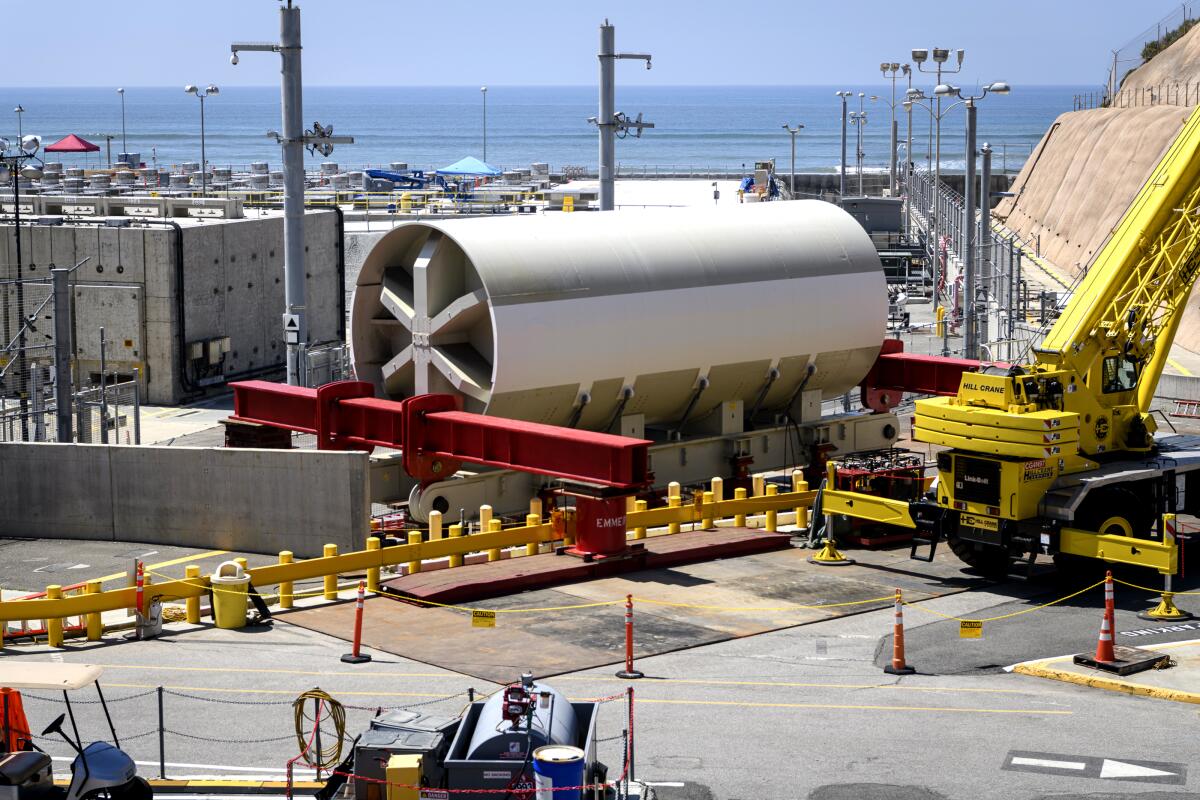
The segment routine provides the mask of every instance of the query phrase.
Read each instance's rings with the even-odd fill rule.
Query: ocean
[[[774,157],[781,173],[790,170],[790,139],[782,125],[805,124],[796,141],[796,171],[836,171],[840,152],[840,101],[834,87],[638,86],[635,79],[618,86],[617,109],[634,118],[640,111],[656,128],[617,142],[617,158],[624,167],[740,169]],[[339,145],[330,157],[306,156],[310,168],[328,159],[347,167],[377,166],[399,161],[418,169],[445,166],[466,155],[483,156],[483,98],[478,87],[307,87],[304,111],[306,128],[315,120],[355,139],[354,145]],[[488,87],[486,161],[500,168],[526,167],[532,162],[548,162],[555,171],[564,166],[597,166],[596,129],[586,120],[597,112],[596,87]],[[74,132],[100,145],[102,151],[87,158],[89,166],[106,164],[104,133],[113,134],[112,157],[121,151],[121,101],[114,88],[0,88],[0,136],[16,136],[18,118],[9,110],[21,104],[23,132],[40,134],[46,144]],[[205,101],[206,145],[209,163],[239,167],[261,159],[276,167],[280,162],[279,147],[264,134],[280,128],[279,90],[273,87],[231,87]],[[125,88],[125,126],[129,152],[138,152],[147,164],[172,165],[200,159],[200,103],[180,88]],[[1071,108],[1072,96],[1086,88],[1073,86],[1015,87],[1008,96],[989,96],[978,105],[979,141],[993,144],[996,170],[1017,170],[1053,119]],[[855,88],[865,93],[864,162],[868,169],[886,169],[891,90],[890,84]],[[962,169],[965,116],[961,105],[945,114],[942,127],[943,170]],[[913,108],[914,160],[923,164],[927,159],[929,112]],[[853,170],[857,128],[850,126],[848,156]],[[904,110],[896,108],[901,142],[907,133]],[[83,163],[84,156],[66,155],[60,159],[69,165]],[[851,110],[858,109],[859,97],[851,97]]]

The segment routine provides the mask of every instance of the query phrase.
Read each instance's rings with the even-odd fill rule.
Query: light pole
[[[334,144],[352,144],[354,140],[348,136],[334,136],[332,126],[325,127],[314,121],[312,130],[305,131],[303,124],[302,48],[300,8],[289,0],[280,6],[280,37],[278,43],[232,42],[230,61],[233,66],[239,64],[239,51],[279,53],[281,60],[281,111],[282,133],[271,131],[266,135],[281,144],[284,176],[284,310],[281,321],[286,349],[286,377],[289,385],[301,385],[304,379],[303,354],[308,342],[304,229],[305,180],[304,167],[304,148],[327,157],[332,153]]]
[[[855,125],[857,129],[856,150],[856,167],[858,182],[858,196],[865,196],[864,191],[863,160],[865,154],[863,150],[863,137],[864,129],[867,123],[867,113],[861,110],[856,112],[852,111],[849,115],[850,119],[850,124]],[[860,95],[860,106],[862,99]]]
[[[941,139],[940,134],[940,125],[943,114],[940,95],[936,98],[935,131],[934,182],[930,212],[929,223],[932,229],[932,245],[934,250],[935,270],[934,278],[935,294],[937,290],[937,266],[940,232],[940,222],[936,205],[936,199],[940,192],[941,186],[940,177],[941,173],[940,154]],[[936,74],[937,78],[936,85],[942,85],[942,73],[951,74],[961,72],[965,53],[963,49],[956,50],[956,69],[951,69],[944,67],[950,56],[950,49],[935,48],[931,49],[912,49],[911,56],[919,71]],[[923,65],[930,57],[931,53],[935,68],[926,71]]]
[[[781,127],[790,134],[791,140],[791,162],[790,185],[790,191],[793,199],[795,199],[796,188],[795,185],[795,164],[796,142],[796,135],[805,127],[802,123],[793,128],[786,123]]]
[[[480,91],[482,95],[483,103],[483,138],[482,157],[485,164],[487,160],[487,95],[488,87],[485,85],[480,87]]]
[[[851,96],[852,92],[843,90],[835,93],[841,100],[841,144],[840,177],[839,196],[844,198],[846,194],[847,164],[847,121],[848,117],[847,98]]]
[[[891,77],[891,112],[889,162],[889,176],[890,180],[889,187],[894,196],[898,191],[897,158],[897,141],[896,98],[895,94],[897,74],[903,69],[903,73],[907,75],[909,71],[909,66],[893,62],[884,62],[879,65],[884,78]]]
[[[128,154],[128,150],[126,138],[126,126],[125,103],[125,88],[118,88],[116,92],[120,95],[121,101],[122,129],[122,152]]]
[[[183,89],[186,93],[196,96],[200,102],[201,144],[201,161],[202,197],[207,197],[207,166],[205,148],[205,121],[204,100],[209,96],[219,95],[219,88],[211,84],[202,91],[195,86],[189,84]]]
[[[979,347],[978,305],[976,295],[976,286],[978,281],[975,249],[977,242],[977,224],[975,219],[976,199],[987,196],[989,188],[985,186],[981,192],[976,190],[976,103],[988,94],[1008,94],[1011,89],[1006,82],[994,82],[983,87],[981,93],[975,96],[963,95],[959,87],[939,83],[934,92],[939,97],[959,97],[966,105],[966,129],[965,134],[966,170],[964,186],[963,252],[964,338],[964,357],[978,359]]]
[[[0,178],[5,179],[11,175],[13,196],[15,253],[17,269],[17,279],[15,283],[18,320],[18,329],[15,341],[17,349],[16,356],[0,370],[0,378],[6,373],[10,365],[15,365],[18,385],[22,440],[28,441],[29,374],[26,347],[27,340],[26,329],[33,321],[27,317],[24,298],[24,280],[20,273],[23,269],[19,187],[20,177],[36,179],[41,177],[43,164],[37,154],[41,141],[38,136],[22,137],[16,149],[8,140],[0,139]],[[14,342],[6,342],[5,352],[11,348]],[[30,160],[36,160],[39,165],[29,165]],[[6,329],[5,339],[9,333]]]
[[[640,53],[619,53],[615,51],[615,28],[607,20],[600,26],[599,73],[599,91],[598,116],[588,120],[597,126],[599,135],[599,203],[601,211],[614,210],[615,172],[615,140],[618,135],[627,135],[630,130],[635,130],[635,137],[640,137],[642,129],[654,127],[653,123],[642,122],[640,112],[636,120],[630,120],[622,113],[615,112],[615,62],[619,59],[645,60],[647,70],[651,69],[651,55]]]
[[[22,115],[26,112],[22,105],[18,104],[14,109],[14,113],[17,115],[18,125],[18,141],[20,141],[23,137]]]

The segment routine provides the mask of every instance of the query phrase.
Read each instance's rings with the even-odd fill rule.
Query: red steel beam
[[[516,470],[622,489],[640,488],[649,482],[648,455],[649,441],[459,411],[456,399],[448,395],[423,395],[398,402],[373,398],[372,384],[347,380],[312,389],[260,381],[234,382],[235,410],[231,419],[317,434],[319,450],[366,449],[382,446],[402,450],[405,469],[414,477],[425,481],[450,477],[464,462]]]
[[[1009,368],[1007,363],[986,362],[970,359],[908,353],[903,352],[903,341],[888,339],[884,343],[876,362],[861,383],[861,395],[863,405],[877,412],[887,411],[899,404],[904,393],[950,396],[957,394],[963,373],[976,372],[985,367]]]

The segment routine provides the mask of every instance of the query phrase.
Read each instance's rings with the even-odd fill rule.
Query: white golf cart
[[[39,749],[0,754],[0,800],[151,800],[153,793],[147,781],[137,775],[134,761],[119,748],[119,741],[98,680],[102,672],[100,667],[92,665],[7,660],[0,663],[0,686],[21,690],[62,690],[67,710],[42,731],[42,737],[58,734],[77,754],[71,765],[71,781],[66,789],[53,785],[51,757]],[[100,740],[83,746],[68,693],[94,684],[112,736],[112,744]],[[72,727],[73,738],[63,730],[63,723],[69,717]],[[6,708],[0,726],[9,725]]]

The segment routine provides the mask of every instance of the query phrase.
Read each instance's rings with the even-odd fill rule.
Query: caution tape
[[[1145,587],[1125,581],[1120,579],[1114,578],[1114,582],[1136,589],[1160,595],[1164,593],[1164,589],[1160,588],[1153,588]],[[1200,591],[1173,591],[1169,594],[1186,596],[1193,595],[1200,596]]]
[[[903,605],[914,608],[944,619],[962,622],[991,622],[1003,620],[1038,611],[1076,597],[1104,584],[1104,579],[1066,596],[1029,608],[1023,609],[1007,614],[986,618],[964,618],[939,612],[916,603],[904,601]]]

